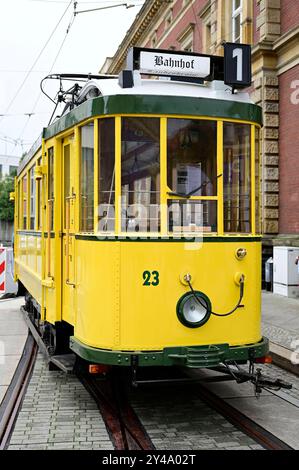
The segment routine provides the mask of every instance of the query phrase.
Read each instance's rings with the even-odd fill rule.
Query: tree
[[[14,202],[9,200],[10,192],[14,192],[14,174],[10,175],[6,175],[0,182],[0,220],[10,221],[14,221]]]

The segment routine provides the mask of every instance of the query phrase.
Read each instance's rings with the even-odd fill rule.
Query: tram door
[[[62,178],[63,215],[62,225],[63,227],[62,234],[62,313],[63,319],[71,324],[74,324],[74,314],[75,310],[74,306],[75,292],[75,211],[76,202],[75,185],[75,165],[74,142],[74,137],[73,135],[63,140],[62,147],[62,151],[63,173]]]

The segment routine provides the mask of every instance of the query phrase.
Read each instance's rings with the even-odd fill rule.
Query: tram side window
[[[22,217],[21,213],[22,207],[22,202],[21,185],[21,181],[18,181],[18,214],[17,212],[18,219],[18,229],[21,229],[22,227],[22,220],[21,222]]]
[[[224,123],[224,231],[228,233],[251,233],[251,125],[228,123]]]
[[[85,232],[89,232],[93,231],[94,223],[94,124],[92,123],[86,125],[81,128],[81,161],[80,184],[80,231]]]
[[[160,118],[122,118],[122,133],[121,178],[122,200],[122,232],[158,232],[160,229]]]
[[[53,230],[54,220],[54,149],[52,146],[48,151],[48,205],[49,217],[50,227],[47,227],[51,230]]]
[[[42,220],[41,222],[42,206],[42,181],[43,180],[39,179],[36,181],[37,201],[38,206],[37,209],[37,230],[41,230]],[[42,158],[38,159],[38,166],[41,166],[42,164]]]
[[[26,174],[23,178],[22,183],[23,186],[22,191],[23,205],[22,203],[23,209],[23,221],[22,228],[25,229],[27,228],[27,176]]]
[[[98,193],[98,231],[113,232],[115,229],[115,122],[114,118],[107,118],[99,120],[99,147],[98,164],[99,170]]]
[[[34,176],[35,164],[30,170],[29,174],[30,176],[30,229],[33,230],[34,230],[35,226],[35,203],[36,189]]]

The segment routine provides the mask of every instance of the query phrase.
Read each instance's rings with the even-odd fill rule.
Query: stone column
[[[252,99],[263,108],[264,122],[264,127],[262,133],[262,175],[263,181],[262,190],[263,196],[262,200],[263,224],[263,232],[270,238],[278,233],[279,203],[279,84],[276,71],[277,57],[273,49],[273,43],[280,35],[280,0],[257,0],[260,6],[260,13],[257,19],[257,26],[260,32],[260,42],[253,47],[253,68],[254,90]]]

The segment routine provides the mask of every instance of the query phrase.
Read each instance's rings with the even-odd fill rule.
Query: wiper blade
[[[197,192],[201,189],[208,184],[213,182],[214,180],[219,178],[223,176],[223,174],[219,174],[211,180],[207,180],[203,183],[197,188],[186,194],[179,193],[173,192],[168,192],[167,194],[170,196],[175,196],[188,199]]]

